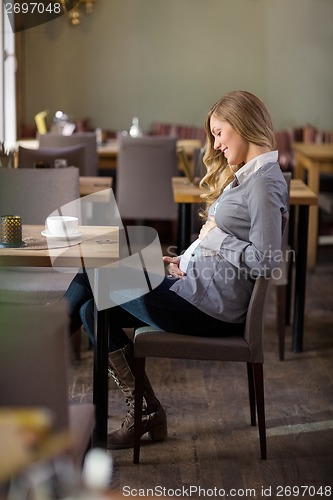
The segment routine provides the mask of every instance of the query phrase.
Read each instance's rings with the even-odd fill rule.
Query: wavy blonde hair
[[[211,132],[210,123],[212,115],[221,120],[228,122],[237,133],[244,139],[254,144],[261,146],[268,146],[271,150],[275,148],[276,142],[271,117],[266,107],[260,99],[254,95],[246,91],[233,91],[223,96],[211,109],[207,115],[205,122],[206,140],[206,148],[203,160],[207,170],[207,172],[200,182],[200,187],[206,190],[201,196],[205,204],[205,209],[200,213],[201,217],[206,217],[209,207],[218,197],[226,186],[230,183],[233,178],[235,173],[242,165],[228,165],[227,161],[222,152],[214,149],[214,138]]]

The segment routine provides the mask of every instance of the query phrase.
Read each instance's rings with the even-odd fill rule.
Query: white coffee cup
[[[58,215],[54,216],[49,216],[46,221],[47,228],[53,236],[60,236],[58,237],[64,236],[64,237],[73,235],[78,232],[78,217],[72,216],[63,216]]]

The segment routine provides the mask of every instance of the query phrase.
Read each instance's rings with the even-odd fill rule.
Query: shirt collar
[[[239,184],[241,184],[250,176],[257,171],[266,164],[270,163],[274,163],[278,161],[278,152],[276,149],[275,151],[271,151],[262,154],[258,156],[251,160],[239,169],[235,174],[237,178]]]

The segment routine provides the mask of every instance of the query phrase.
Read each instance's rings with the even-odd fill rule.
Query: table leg
[[[304,313],[305,309],[306,274],[307,272],[307,252],[308,230],[309,210],[308,206],[303,205],[299,207],[299,216],[297,234],[297,250],[296,259],[295,282],[294,309],[293,335],[292,344],[292,348],[293,352],[302,352],[303,348]]]
[[[107,432],[108,410],[108,342],[109,310],[96,311],[98,310],[95,306],[95,338],[94,361],[93,395],[93,400],[95,407],[95,417],[96,419],[93,440],[93,446],[96,447],[107,448]]]
[[[191,236],[191,213],[192,207],[191,203],[180,203],[178,210],[178,252],[179,254],[185,250],[190,244]]]
[[[315,206],[311,206],[309,214],[308,247],[308,269],[313,270],[316,265],[317,256],[318,236],[318,222],[319,212],[318,205],[313,205]],[[307,183],[310,189],[318,196],[319,194],[320,170],[320,164],[313,162],[312,161],[311,166],[312,167],[307,169],[308,178]]]

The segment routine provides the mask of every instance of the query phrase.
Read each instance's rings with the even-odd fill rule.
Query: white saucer
[[[48,230],[45,230],[41,231],[41,234],[47,238],[51,239],[60,240],[74,240],[80,238],[82,235],[83,234],[79,231],[76,232],[70,235],[57,236],[53,234]]]

